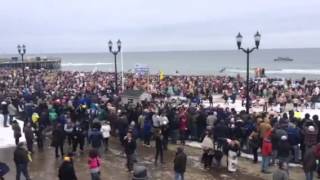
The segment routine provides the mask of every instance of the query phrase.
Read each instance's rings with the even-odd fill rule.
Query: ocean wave
[[[286,69],[270,70],[266,69],[265,72],[267,74],[305,74],[320,75],[320,69]],[[246,70],[244,69],[226,69],[226,72],[235,73],[246,73]],[[253,71],[251,68],[250,73],[254,73],[254,69]]]
[[[113,63],[63,63],[60,65],[65,66],[104,66],[113,65]]]

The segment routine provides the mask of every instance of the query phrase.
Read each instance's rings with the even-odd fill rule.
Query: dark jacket
[[[102,131],[97,130],[99,129],[94,129],[90,132],[89,136],[88,143],[92,145],[93,148],[97,148],[101,147],[103,140],[103,136],[101,132]]]
[[[290,153],[291,147],[288,141],[286,141],[280,140],[278,146],[278,157],[287,158],[289,157]]]
[[[130,142],[129,142],[127,138],[124,140],[124,144],[125,152],[126,154],[131,155],[135,152],[136,148],[136,141],[132,138]]]
[[[181,153],[176,154],[174,161],[174,171],[178,173],[184,173],[186,170],[187,157],[185,153],[183,152],[179,152]]]
[[[309,148],[306,152],[304,156],[302,164],[303,164],[303,169],[306,173],[307,172],[315,171],[317,166],[316,163],[316,159],[317,159],[314,153],[314,148]]]
[[[73,128],[72,135],[72,136],[74,140],[79,139],[83,139],[85,137],[83,128],[79,125],[77,125]]]
[[[2,114],[7,115],[9,113],[8,110],[8,104],[7,103],[5,104],[1,104],[1,108]]]
[[[74,168],[72,162],[63,162],[59,168],[59,175],[58,173],[59,180],[77,180],[77,179]]]
[[[17,147],[15,151],[14,152],[14,162],[17,164],[27,164],[29,162],[28,155],[28,151],[22,147]]]
[[[65,133],[63,129],[62,128],[61,126],[60,128],[57,128],[53,131],[52,136],[53,134],[52,140],[52,144],[50,145],[54,146],[63,145],[65,138]]]
[[[12,128],[14,132],[14,137],[16,138],[20,138],[21,136],[21,129],[18,123],[15,124],[14,122],[12,125]]]
[[[288,138],[288,142],[289,140],[290,145],[294,146],[299,144],[301,139],[300,138],[300,133],[298,128],[290,127],[287,130]]]
[[[23,129],[25,136],[26,140],[28,141],[32,141],[34,137],[34,135],[31,127],[25,126]]]
[[[160,134],[156,134],[155,137],[155,141],[156,149],[162,149],[163,147],[163,136]]]

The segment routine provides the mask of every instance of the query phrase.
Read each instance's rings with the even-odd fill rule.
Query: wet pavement
[[[189,180],[193,179],[202,180],[228,179],[233,180],[255,180],[270,179],[271,175],[263,177],[259,175],[259,165],[254,166],[248,161],[244,163],[240,162],[241,166],[239,167],[239,171],[235,173],[230,173],[226,171],[225,165],[220,168],[215,168],[208,171],[203,169],[201,164],[199,161],[201,153],[201,150],[189,147],[185,147],[185,150],[188,156],[188,160],[187,171],[185,175],[185,180]],[[147,167],[149,176],[151,180],[174,180],[173,163],[173,159],[177,145],[170,145],[169,150],[164,153],[164,164],[154,165],[154,148],[148,148],[138,144],[138,164],[143,165]],[[103,162],[102,165],[101,176],[103,180],[132,180],[132,174],[128,173],[125,165],[126,161],[125,157],[122,153],[122,149],[117,139],[110,139],[110,150],[102,155]],[[53,180],[57,179],[58,166],[63,162],[61,158],[57,159],[55,158],[54,149],[47,146],[43,152],[39,152],[36,150],[33,156],[33,160],[30,164],[29,171],[33,180]],[[74,158],[75,169],[79,180],[86,180],[90,179],[90,176],[87,165],[87,151],[89,148],[88,146],[86,152],[82,154],[78,153]],[[9,164],[11,170],[8,175],[4,176],[7,180],[15,180],[15,167],[13,161],[13,154],[14,148],[8,148],[4,149],[0,149],[0,160]],[[64,148],[68,149],[67,144]]]

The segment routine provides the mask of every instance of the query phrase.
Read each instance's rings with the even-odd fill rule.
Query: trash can
[[[139,166],[141,165],[137,166],[134,167],[133,178],[132,180],[147,180],[148,178],[147,174],[147,170],[145,166]]]

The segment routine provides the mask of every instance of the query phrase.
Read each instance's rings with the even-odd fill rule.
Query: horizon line
[[[185,49],[187,50],[143,50],[136,50],[138,51],[132,50],[126,51],[122,51],[122,53],[148,53],[167,52],[201,52],[227,51],[238,51],[238,49],[236,48],[234,49],[207,49],[191,50]],[[40,52],[34,52],[28,53],[25,55],[30,54],[30,55],[39,54],[87,54],[100,53],[104,53],[109,54],[109,52],[97,51],[84,51],[80,52],[74,51],[70,51],[68,52]],[[259,50],[285,50],[289,49],[291,50],[298,49],[296,50],[307,49],[320,49],[320,47],[305,47],[303,48],[262,48],[264,49],[259,48]],[[19,53],[0,53],[0,55],[10,55],[17,54]]]

